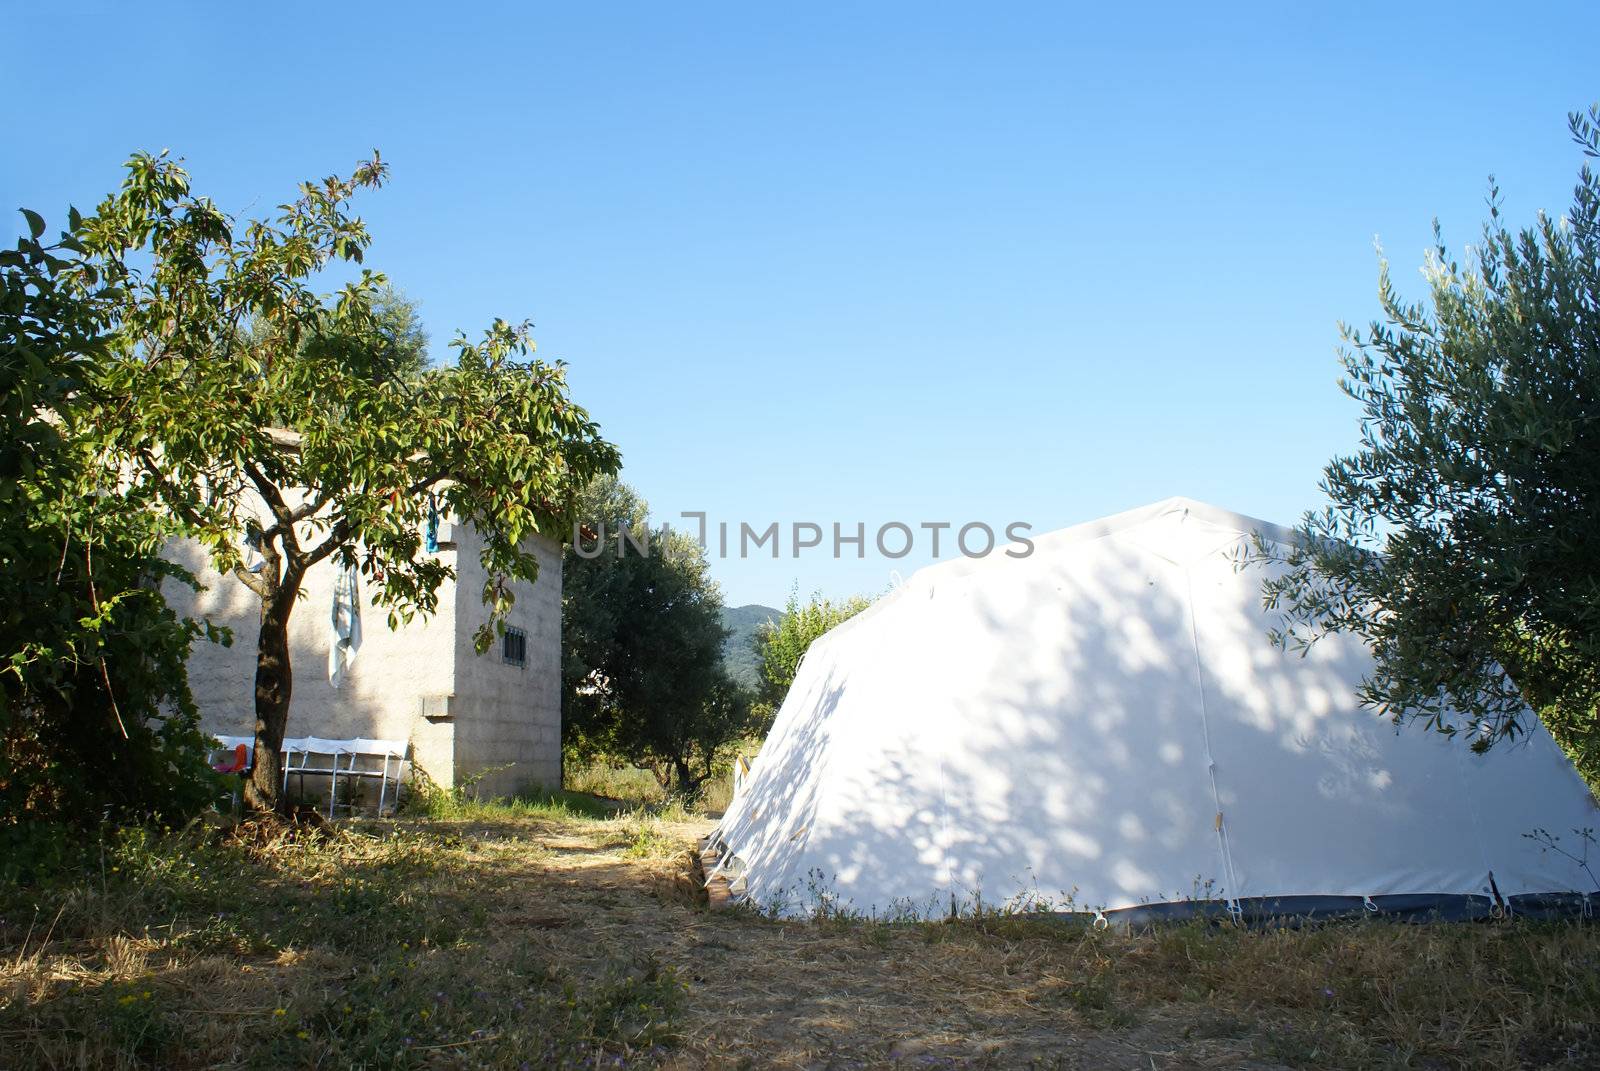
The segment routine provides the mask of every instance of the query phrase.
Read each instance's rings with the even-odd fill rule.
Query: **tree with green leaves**
[[[585,492],[578,514],[588,531],[565,553],[563,592],[563,722],[567,749],[581,758],[622,762],[651,770],[663,787],[689,799],[697,796],[731,745],[753,728],[750,697],[730,678],[722,662],[721,597],[701,547],[686,534],[650,527],[647,506],[631,488],[612,477],[595,481]]]
[[[371,237],[349,207],[358,191],[379,186],[387,171],[376,155],[347,177],[308,182],[271,219],[235,220],[192,192],[185,171],[165,155],[130,159],[123,186],[75,229],[87,274],[118,290],[110,350],[89,415],[131,493],[158,503],[208,552],[219,572],[237,577],[260,600],[254,765],[244,796],[251,809],[270,810],[279,804],[281,746],[290,713],[293,681],[287,628],[308,570],[325,560],[358,571],[394,624],[435,608],[437,588],[453,576],[450,567],[422,550],[422,529],[431,507],[447,512],[482,534],[489,620],[476,641],[485,650],[512,601],[512,580],[534,580],[538,567],[530,536],[565,529],[575,489],[618,466],[618,454],[567,390],[564,366],[531,358],[530,327],[497,320],[477,342],[458,335],[453,366],[420,370],[382,317],[385,278],[366,269],[329,297],[312,289],[320,273],[340,263],[360,264]],[[257,568],[244,567],[246,547],[261,556]]]
[[[184,575],[158,555],[173,527],[157,505],[121,486],[99,448],[92,420],[93,392],[107,365],[117,293],[82,275],[81,248],[71,232],[47,244],[43,218],[24,209],[29,234],[0,255],[0,505],[8,521],[0,530],[0,881],[15,880],[59,862],[82,832],[107,820],[184,819],[212,801],[218,786],[205,764],[205,744],[185,679],[186,652],[201,627],[176,618],[158,592],[160,579]]]
[[[1412,303],[1400,298],[1383,266],[1379,291],[1384,317],[1364,331],[1345,328],[1343,390],[1362,407],[1360,450],[1328,464],[1321,484],[1332,504],[1306,518],[1301,546],[1257,551],[1285,567],[1265,583],[1266,602],[1284,616],[1279,642],[1302,648],[1326,633],[1349,632],[1370,642],[1377,662],[1361,693],[1363,702],[1399,721],[1415,719],[1448,734],[1465,733],[1479,751],[1524,731],[1527,704],[1537,709],[1556,736],[1596,774],[1600,768],[1600,318],[1600,179],[1584,165],[1568,215],[1514,231],[1502,220],[1496,190],[1481,243],[1462,266],[1439,239],[1424,268],[1430,300]],[[1587,157],[1600,156],[1600,109],[1570,116],[1571,133]]]
[[[372,298],[372,314],[377,338],[389,346],[384,364],[401,380],[409,381],[419,377],[430,367],[430,338],[421,321],[417,302],[393,286],[386,284],[377,289]]]
[[[777,622],[768,622],[759,627],[751,643],[758,657],[762,688],[758,697],[761,710],[768,724],[782,703],[792,684],[801,660],[813,642],[829,630],[868,608],[874,600],[863,596],[854,596],[842,602],[831,601],[817,592],[802,604],[796,587],[789,594],[783,614]]]

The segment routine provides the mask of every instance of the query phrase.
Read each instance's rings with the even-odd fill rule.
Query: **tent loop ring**
[[[1594,917],[1594,907],[1592,898],[1588,893],[1584,893],[1582,903],[1582,917],[1586,919],[1590,919]]]
[[[1109,921],[1102,911],[1096,910],[1094,919],[1091,924],[1094,929],[1099,931],[1103,931],[1109,928]]]
[[[1362,899],[1363,901],[1363,907],[1366,912],[1370,914],[1374,914],[1378,913],[1380,909],[1370,895],[1364,895]]]
[[[1506,910],[1504,905],[1497,900],[1490,906],[1490,917],[1496,920],[1500,920],[1506,918]]]

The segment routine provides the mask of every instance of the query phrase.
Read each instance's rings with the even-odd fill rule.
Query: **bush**
[[[0,881],[25,881],[70,862],[81,844],[95,842],[83,831],[146,817],[182,818],[194,814],[221,791],[205,762],[206,747],[184,675],[187,653],[201,626],[177,619],[158,590],[166,577],[188,578],[158,555],[171,531],[167,518],[124,488],[93,446],[94,430],[79,419],[107,351],[114,296],[71,255],[79,248],[70,234],[54,246],[40,243],[44,222],[27,212],[30,235],[0,254],[0,501],[8,522],[0,528]]]

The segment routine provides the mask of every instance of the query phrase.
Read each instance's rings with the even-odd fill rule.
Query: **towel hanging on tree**
[[[351,565],[340,569],[334,585],[328,670],[330,682],[335,689],[339,688],[353,663],[362,641],[359,586],[356,569]]]
[[[428,513],[424,540],[425,550],[430,554],[439,552],[438,532],[439,528],[439,516],[435,497],[431,492],[428,497]]]

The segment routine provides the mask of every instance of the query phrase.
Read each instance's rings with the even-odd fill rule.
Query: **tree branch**
[[[349,539],[351,529],[349,520],[346,516],[335,523],[326,539],[301,558],[304,568],[308,568],[328,557],[335,550]]]
[[[291,519],[295,522],[300,522],[312,517],[326,504],[328,497],[326,492],[319,492],[315,497],[303,503],[291,511]]]
[[[285,502],[278,487],[265,477],[252,461],[245,460],[242,465],[244,471],[254,484],[276,519],[281,524],[292,522],[292,514]]]
[[[185,521],[195,527],[203,527],[203,522],[199,515],[188,505],[186,497],[178,494],[164,474],[147,448],[139,448],[136,453],[146,472],[162,489],[163,504]]]
[[[310,551],[299,556],[299,560],[303,568],[308,568],[325,559],[350,538],[353,527],[347,515],[334,522],[326,539]],[[418,494],[425,490],[446,479],[446,474],[438,473],[418,480],[402,491],[407,497]],[[326,501],[326,495],[319,495],[317,502],[318,509]]]
[[[272,595],[272,591],[259,575],[241,565],[235,567],[233,571],[234,576],[242,582],[250,590],[263,600],[269,599]]]
[[[286,504],[278,487],[265,477],[253,462],[245,461],[242,467],[273,514],[276,523],[262,535],[264,545],[270,546],[272,536],[280,534],[292,562],[301,558],[301,548],[294,528],[295,520],[293,513]]]

